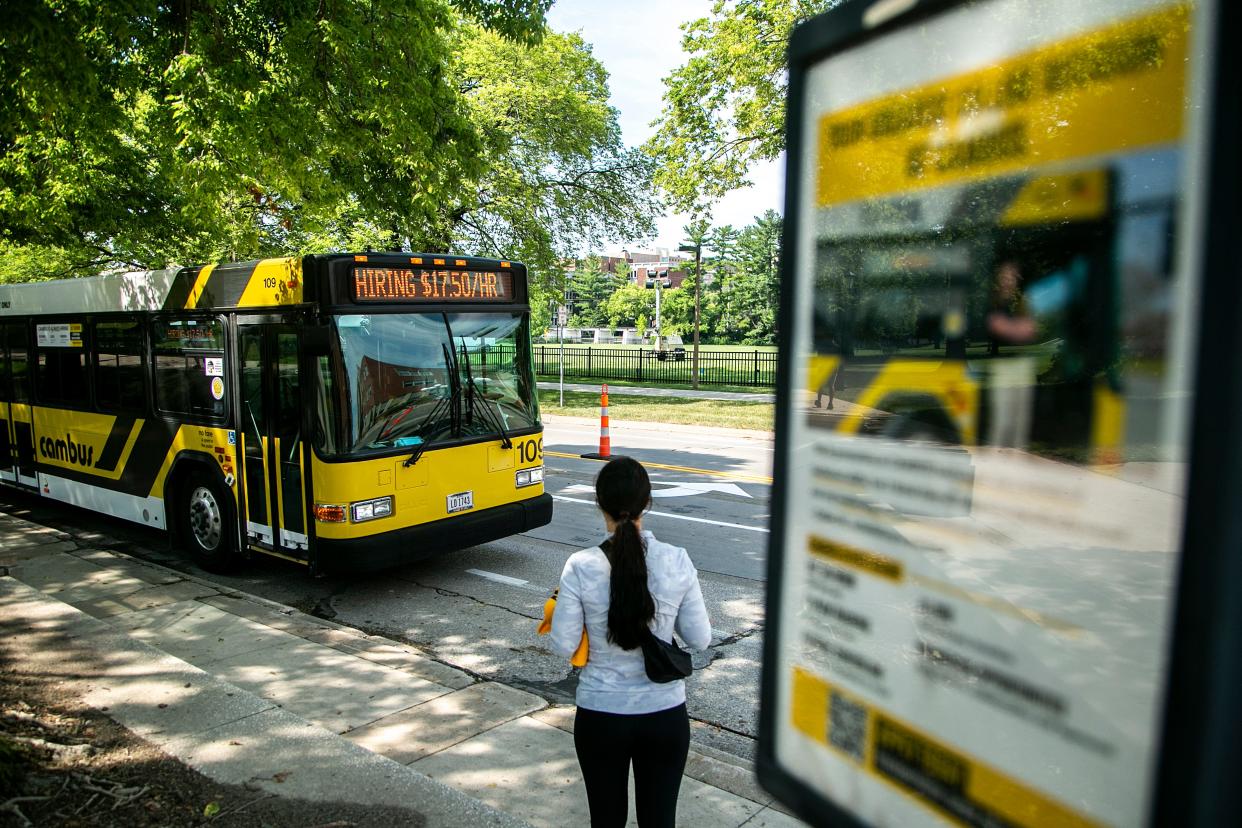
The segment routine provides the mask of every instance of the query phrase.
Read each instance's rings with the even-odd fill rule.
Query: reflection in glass
[[[465,313],[461,314],[400,314],[344,315],[337,317],[338,347],[330,358],[318,360],[317,407],[320,426],[316,436],[318,449],[329,455],[362,453],[417,446],[438,440],[500,435],[499,424],[506,433],[539,425],[539,412],[529,365],[528,334],[521,313]],[[486,414],[479,410],[483,405],[492,407]],[[473,383],[468,382],[466,360]]]
[[[1107,166],[1036,172],[857,202],[826,211],[817,251],[813,346],[816,354],[836,357],[835,367],[816,381],[817,398],[842,394],[848,413],[824,416],[826,410],[811,413],[810,424],[859,434],[957,444],[1015,447],[1079,463],[1118,461],[1130,443],[1130,455],[1152,451],[1159,431],[1150,392],[1134,393],[1136,384],[1150,390],[1152,361],[1164,358],[1163,308],[1170,302],[1169,245],[1175,205],[1172,177],[1152,170],[1176,170],[1176,153],[1165,150],[1140,167],[1122,158]]]

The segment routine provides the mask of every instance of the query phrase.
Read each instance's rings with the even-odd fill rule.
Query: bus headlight
[[[543,467],[527,469],[517,471],[515,479],[515,484],[517,488],[522,488],[543,483]]]
[[[351,503],[351,513],[352,521],[357,523],[390,516],[393,512],[393,496],[387,496],[368,500]]]

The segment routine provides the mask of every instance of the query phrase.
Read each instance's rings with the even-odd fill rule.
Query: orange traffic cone
[[[607,459],[611,458],[610,447],[609,418],[608,411],[608,386],[604,384],[601,391],[601,424],[598,453],[589,453],[580,455],[585,458],[596,459]]]

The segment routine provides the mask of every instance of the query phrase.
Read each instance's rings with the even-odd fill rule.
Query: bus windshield
[[[326,456],[366,454],[460,438],[498,437],[538,426],[540,415],[531,371],[527,329],[523,313],[411,313],[407,314],[349,314],[335,317],[336,345],[330,357],[320,357],[317,387],[317,449]]]

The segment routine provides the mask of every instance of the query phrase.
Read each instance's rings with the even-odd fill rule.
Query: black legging
[[[632,715],[608,713],[578,708],[575,721],[574,741],[588,796],[592,828],[606,828],[625,825],[628,811],[628,778],[631,759],[634,767],[637,823],[643,828],[672,828],[676,820],[676,804],[689,746],[689,721],[685,704],[654,713]]]

